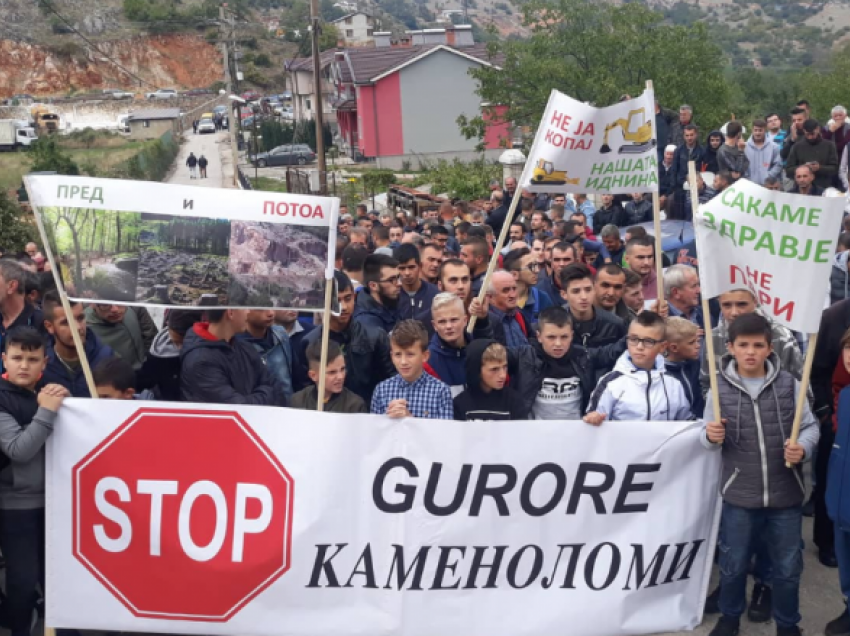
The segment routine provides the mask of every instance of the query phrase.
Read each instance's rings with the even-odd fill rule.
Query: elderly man
[[[847,120],[847,112],[846,108],[840,105],[835,105],[831,112],[831,121],[822,130],[822,139],[833,141],[835,144],[838,157],[842,157],[845,148],[850,140],[850,124]]]
[[[88,326],[102,342],[112,348],[116,354],[138,370],[142,365],[148,353],[144,343],[142,325],[136,312],[123,305],[99,304],[93,304],[85,310],[86,319]]]
[[[815,173],[812,167],[808,165],[802,165],[797,167],[794,173],[795,184],[790,193],[803,194],[813,196],[823,196],[823,190],[814,183],[816,178]]]
[[[696,269],[690,266],[682,264],[675,264],[666,269],[663,276],[665,297],[668,301],[670,316],[678,316],[683,317],[702,329],[703,325],[703,318],[700,306],[700,283],[698,274]]]
[[[526,325],[525,321],[517,306],[518,294],[517,284],[512,274],[505,270],[496,270],[491,277],[490,288],[490,322],[495,340],[510,348],[517,348],[528,344],[528,336],[530,325]]]

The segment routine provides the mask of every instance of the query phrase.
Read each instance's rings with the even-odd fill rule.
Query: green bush
[[[129,179],[149,181],[162,181],[166,176],[179,151],[179,146],[170,134],[166,134],[161,138],[154,141],[133,157],[125,162],[123,171]]]
[[[363,182],[365,187],[368,192],[378,192],[384,190],[398,181],[397,177],[393,171],[388,169],[379,169],[365,172],[362,177]]]

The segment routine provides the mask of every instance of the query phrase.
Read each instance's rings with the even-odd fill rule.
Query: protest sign
[[[590,636],[652,633],[690,629],[699,623],[713,556],[717,522],[720,454],[701,447],[699,422],[608,422],[598,428],[566,421],[462,422],[345,415],[255,407],[104,401],[69,399],[64,402],[47,449],[47,623],[53,627],[171,633],[318,636],[328,634],[517,636],[564,631]]]
[[[320,309],[324,306],[324,283],[332,269],[339,199],[274,193],[79,177],[35,175],[26,178],[34,209],[47,235],[45,242],[54,254],[70,299],[141,305],[214,305],[225,307]]]
[[[655,104],[653,91],[648,89],[639,97],[601,108],[596,108],[553,90],[527,160],[522,186],[533,192],[613,193],[658,192],[657,162],[658,158],[655,119]]]
[[[749,289],[755,296],[766,315],[790,329],[806,333],[818,332],[825,299],[827,295],[830,270],[843,215],[844,198],[817,197],[768,190],[746,180],[740,180],[700,207],[695,223],[698,253],[701,260],[700,274],[702,293],[710,299],[732,289]]]

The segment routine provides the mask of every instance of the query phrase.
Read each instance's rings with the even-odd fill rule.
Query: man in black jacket
[[[609,345],[624,339],[627,332],[624,321],[610,312],[595,306],[595,293],[593,277],[588,267],[580,262],[566,267],[561,273],[562,298],[567,304],[575,326],[575,341],[586,349],[593,349]]]
[[[611,224],[621,227],[625,227],[625,212],[622,206],[614,201],[614,195],[602,194],[602,206],[598,208],[593,216],[593,231],[596,236],[600,235],[603,227],[606,225]]]
[[[359,321],[352,321],[355,302],[355,296],[349,277],[338,270],[335,274],[340,312],[338,316],[331,315],[329,338],[339,344],[343,350],[346,366],[345,387],[357,394],[370,405],[375,386],[396,374],[391,358],[389,338],[385,330],[366,325]],[[311,331],[302,341],[302,348],[298,357],[301,369],[297,375],[296,390],[309,386],[304,365],[306,347],[321,337],[324,326],[320,326]]]
[[[187,402],[285,406],[286,402],[283,391],[266,368],[252,344],[234,337],[245,330],[247,319],[247,310],[237,309],[212,309],[207,311],[208,323],[198,322],[187,332],[181,352],[181,391],[183,400]]]
[[[372,254],[365,259],[363,271],[363,289],[358,293],[354,315],[357,321],[365,325],[382,329],[389,334],[399,320],[398,308],[401,291],[401,279],[398,266],[398,261],[391,257],[383,254]]]
[[[181,401],[181,363],[180,354],[186,334],[201,317],[201,312],[191,309],[171,309],[168,315],[166,326],[156,336],[143,365],[136,375],[136,390],[140,392],[146,389],[152,390],[157,400],[166,401]]]
[[[700,144],[697,126],[690,124],[684,127],[684,143],[678,147],[674,156],[672,168],[672,178],[668,175],[673,188],[674,202],[670,218],[681,219],[686,218],[684,190],[684,185],[688,178],[688,165],[690,161],[695,161],[697,173],[701,171],[704,158],[704,149]]]

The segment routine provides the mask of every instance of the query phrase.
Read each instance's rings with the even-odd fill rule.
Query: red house
[[[375,33],[375,48],[352,48],[337,52],[330,66],[330,79],[335,88],[332,104],[337,116],[341,150],[353,158],[374,158],[379,166],[399,170],[408,162],[415,168],[422,159],[429,161],[458,158],[467,160],[481,156],[476,150],[477,139],[466,140],[461,133],[457,121],[460,114],[470,118],[483,113],[483,106],[476,92],[477,82],[469,73],[470,69],[486,66],[500,68],[489,56],[485,45],[476,45],[472,39],[471,28],[459,26],[448,29],[431,29],[420,32],[410,32],[411,44],[407,46],[391,46],[389,33]],[[495,160],[510,142],[508,123],[499,123],[489,127],[485,139],[485,157]]]

